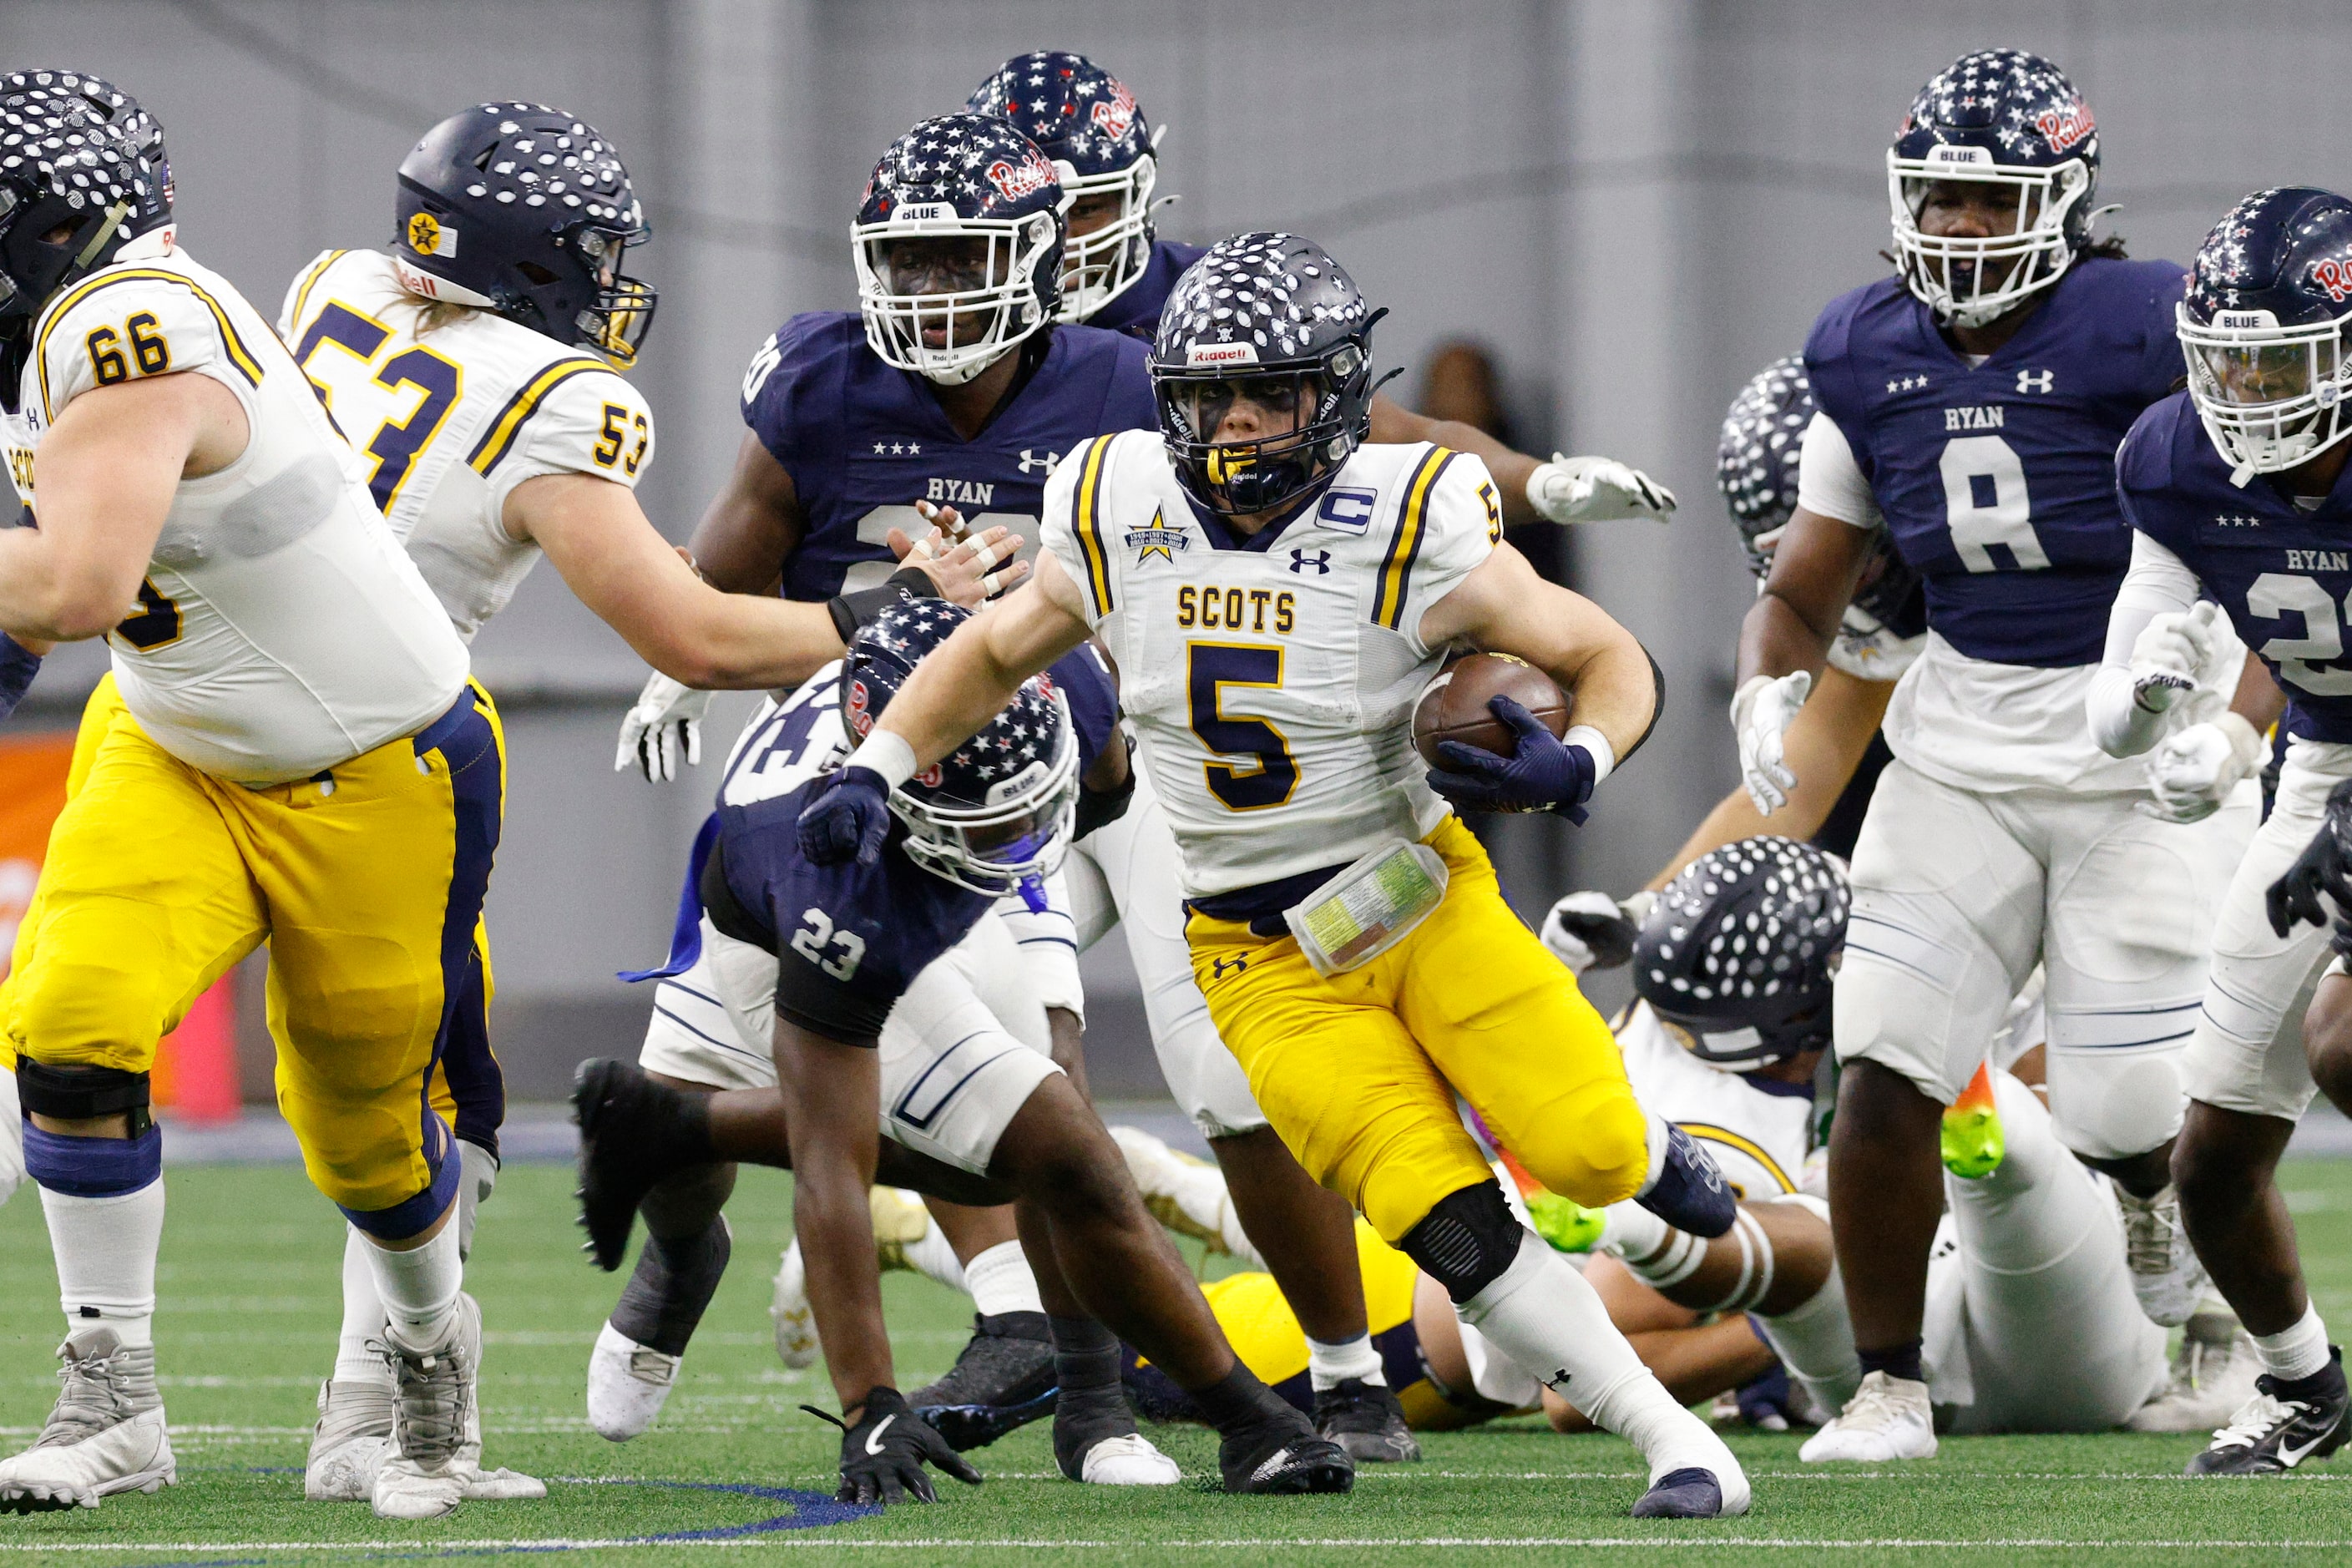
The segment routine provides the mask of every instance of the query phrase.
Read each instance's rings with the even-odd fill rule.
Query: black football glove
[[[936,1492],[923,1466],[927,1462],[969,1485],[981,1485],[982,1475],[913,1411],[898,1390],[878,1385],[866,1394],[859,1420],[852,1426],[810,1405],[802,1408],[844,1428],[838,1502],[887,1505],[904,1501],[910,1496],[923,1502],[937,1501]]]
[[[2321,897],[2323,893],[2336,903],[2336,944],[2340,952],[2352,945],[2352,779],[2337,784],[2328,796],[2322,825],[2285,874],[2266,889],[2266,908],[2274,933],[2284,939],[2299,922],[2327,926],[2332,915]]]

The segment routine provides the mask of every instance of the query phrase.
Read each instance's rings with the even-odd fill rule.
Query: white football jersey
[[[366,465],[370,492],[462,637],[468,641],[506,605],[541,554],[536,543],[509,534],[501,516],[507,497],[523,480],[547,473],[582,473],[635,488],[653,458],[654,426],[646,400],[603,359],[488,312],[476,310],[418,337],[425,300],[403,288],[390,256],[362,250],[322,252],[289,289],[278,329],[299,366]]]
[[[1705,1145],[1739,1196],[1753,1200],[1797,1192],[1810,1150],[1814,1100],[1802,1087],[1721,1071],[1696,1058],[1675,1041],[1655,1012],[1638,999],[1620,1017],[1613,1028],[1636,1099],[1646,1109],[1678,1125]]]
[[[15,411],[0,422],[16,489],[36,512],[38,451],[44,434],[76,396],[131,378],[189,372],[214,378],[238,397],[251,432],[246,451],[224,470],[179,484],[134,606],[108,637],[116,680],[129,710],[156,743],[192,766],[226,780],[260,785],[303,778],[423,728],[454,702],[467,676],[467,652],[373,504],[361,467],[270,326],[231,286],[159,233],[134,242],[121,258],[59,293],[37,321]]]
[[[1044,540],[1076,583],[1120,677],[1122,704],[1135,719],[1152,777],[1183,855],[1182,892],[1198,899],[1350,862],[1386,841],[1425,837],[1450,810],[1424,784],[1426,766],[1411,744],[1410,709],[1443,658],[1418,636],[1422,614],[1489,556],[1502,532],[1498,495],[1478,459],[1424,443],[1361,447],[1317,500],[1285,525],[1245,540],[1196,517],[1155,430],[1096,437],[1059,462],[1045,490]]]

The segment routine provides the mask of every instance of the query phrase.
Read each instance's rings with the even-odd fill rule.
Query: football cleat
[[[958,1452],[982,1447],[1054,1412],[1058,1384],[1054,1349],[1044,1313],[1013,1312],[974,1317],[974,1332],[946,1375],[908,1395],[908,1405]]]
[[[1385,1385],[1349,1377],[1315,1393],[1312,1420],[1318,1434],[1339,1446],[1357,1463],[1418,1462],[1423,1457],[1419,1444],[1410,1429],[1396,1394]]]
[[[39,1437],[30,1448],[0,1462],[0,1510],[23,1513],[98,1506],[106,1496],[130,1491],[153,1492],[176,1481],[176,1468],[155,1377],[153,1347],[122,1347],[114,1331],[100,1325],[71,1335],[58,1349],[62,1388]]]
[[[1279,1495],[1344,1493],[1352,1489],[1355,1465],[1347,1451],[1333,1442],[1315,1435],[1305,1416],[1286,1405],[1222,1436],[1219,1461],[1224,1489],[1231,1494]]]
[[[615,1271],[624,1260],[636,1213],[646,1193],[663,1179],[697,1162],[685,1122],[693,1097],[655,1081],[635,1064],[609,1058],[590,1058],[576,1068],[572,1096],[575,1122],[581,1132],[578,1163],[580,1222],[590,1237],[583,1247],[601,1269]]]
[[[608,1321],[603,1325],[592,1352],[587,1383],[587,1406],[591,1427],[610,1442],[626,1442],[652,1427],[675,1384],[682,1359],[632,1342]]]
[[[478,1375],[482,1341],[479,1310],[471,1297],[461,1292],[447,1321],[431,1343],[408,1344],[396,1325],[386,1331],[395,1379],[396,1409],[393,1448],[379,1468],[371,1502],[378,1517],[421,1521],[444,1517],[464,1500],[478,1450]]]
[[[1714,1161],[1682,1128],[1653,1116],[1651,1125],[1653,1137],[1663,1127],[1666,1140],[1664,1160],[1655,1176],[1633,1200],[1675,1228],[1702,1238],[1717,1237],[1730,1232],[1737,1215],[1737,1202]]]
[[[317,1403],[317,1416],[305,1466],[304,1494],[308,1500],[367,1501],[373,1498],[376,1475],[392,1443],[396,1416],[395,1389],[390,1382],[331,1378],[321,1383]]]
[[[2208,1292],[2210,1281],[2180,1222],[2176,1189],[2168,1185],[2152,1198],[2141,1199],[2119,1187],[2116,1189],[2124,1224],[2126,1259],[2135,1293],[2145,1314],[2153,1321],[2167,1328],[2184,1325]]]
[[[1183,1477],[1177,1464],[1138,1433],[1101,1439],[1086,1450],[1076,1479],[1087,1484],[1122,1486],[1162,1486],[1178,1484]]]
[[[2254,1345],[2232,1311],[2213,1309],[2210,1304],[2190,1317],[2173,1358],[2167,1387],[2125,1420],[2126,1429],[2147,1433],[2210,1432],[2229,1424],[2233,1414],[2256,1396],[2261,1363]]]
[[[1893,1378],[1882,1371],[1869,1373],[1838,1415],[1808,1438],[1798,1453],[1802,1463],[1838,1461],[1878,1463],[1899,1459],[1933,1458],[1937,1450],[1927,1386],[1925,1382]]]
[[[771,1310],[776,1351],[784,1366],[797,1371],[813,1365],[821,1351],[806,1289],[805,1266],[797,1238],[784,1249],[774,1281]]]
[[[1980,1063],[1960,1097],[1942,1113],[1938,1144],[1943,1163],[1952,1174],[1967,1180],[1982,1180],[1996,1172],[2005,1157],[2005,1141],[1987,1063]]]
[[[1633,1507],[1633,1518],[1706,1519],[1719,1517],[1725,1512],[1723,1489],[1713,1472],[1696,1467],[1675,1469],[1656,1479]]]
[[[2345,1445],[2352,1410],[2339,1348],[2331,1347],[2329,1364],[2320,1373],[2289,1384],[2265,1373],[2256,1379],[2256,1394],[2185,1468],[2189,1477],[2282,1474],[2311,1458],[2325,1458]]]
[[[1114,1485],[1173,1485],[1182,1478],[1179,1467],[1138,1433],[1135,1417],[1118,1384],[1113,1384],[1089,1389],[1064,1388],[1057,1393],[1052,1437],[1056,1464],[1066,1479],[1089,1484]]]

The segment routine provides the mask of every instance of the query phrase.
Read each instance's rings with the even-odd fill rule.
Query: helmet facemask
[[[898,205],[887,221],[853,225],[854,254],[867,343],[887,363],[947,386],[971,381],[1048,321],[1038,279],[1057,277],[1053,257],[1063,242],[1060,218],[1044,211],[1007,219],[963,218],[946,204],[908,203]]]
[[[647,229],[624,232],[591,226],[575,231],[577,252],[597,281],[597,291],[574,317],[575,342],[593,349],[619,368],[632,367],[653,322],[658,297],[654,288],[621,270],[626,248],[648,237]]]
[[[1071,837],[1079,783],[1079,754],[1066,698],[1056,690],[1051,698],[1062,717],[1058,747],[1051,760],[1034,763],[1020,774],[990,787],[988,802],[971,805],[946,801],[928,791],[939,784],[941,773],[936,766],[890,791],[889,805],[905,827],[904,852],[924,869],[961,888],[992,897],[1003,897],[1039,883],[1061,867]]]
[[[2185,303],[2176,307],[2177,330],[2184,349],[2190,397],[2216,449],[2233,465],[2232,483],[2242,484],[2253,474],[2280,472],[2302,465],[2352,434],[2343,405],[2352,392],[2352,363],[2347,363],[2347,331],[2352,331],[2352,312],[2312,322],[2280,327],[2270,310],[2216,310],[2210,322],[2198,322]]]
[[[1345,461],[1364,433],[1348,428],[1346,393],[1353,382],[1368,378],[1368,360],[1360,346],[1345,343],[1330,356],[1328,375],[1318,363],[1157,373],[1153,376],[1163,433],[1181,483],[1199,503],[1222,515],[1249,515],[1273,510],[1320,486]],[[1252,405],[1265,433],[1255,439],[1219,440],[1218,433],[1236,404]]]
[[[2064,275],[2080,247],[2090,215],[2082,210],[2095,182],[2088,163],[2076,158],[2049,167],[2000,164],[1982,148],[1938,143],[1926,158],[1907,159],[1889,152],[1887,163],[1893,237],[1898,268],[1906,285],[1946,325],[1978,328],[2005,314]],[[1984,236],[1931,235],[1921,228],[1919,217],[1937,188],[1948,183],[1998,186],[1993,205],[2007,214],[1998,232]]]
[[[1115,216],[1101,226],[1084,233],[1072,232],[1065,242],[1056,321],[1073,324],[1085,321],[1137,281],[1149,265],[1153,236],[1151,219],[1157,161],[1148,153],[1125,169],[1082,176],[1067,162],[1056,162],[1062,185],[1071,199],[1069,216],[1074,221],[1093,202],[1108,199],[1117,202]]]

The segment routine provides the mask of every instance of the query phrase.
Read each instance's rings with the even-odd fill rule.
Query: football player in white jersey
[[[1654,668],[1635,640],[1589,602],[1545,584],[1500,538],[1499,500],[1477,460],[1426,446],[1362,447],[1372,314],[1345,271],[1310,241],[1254,233],[1221,242],[1189,270],[1162,317],[1150,363],[1162,429],[1096,438],[1065,458],[1046,489],[1047,544],[1034,577],[929,657],[801,824],[806,853],[823,860],[872,853],[888,827],[888,789],[976,732],[1026,675],[1100,632],[1181,850],[1195,976],[1261,1107],[1304,1166],[1444,1284],[1465,1317],[1646,1454],[1652,1469],[1639,1515],[1706,1518],[1746,1510],[1748,1489],[1734,1458],[1643,1369],[1580,1278],[1518,1223],[1454,1107],[1465,1097],[1548,1184],[1598,1205],[1633,1195],[1710,1235],[1731,1229],[1735,1208],[1706,1156],[1635,1103],[1605,1026],[1500,898],[1492,869],[1412,752],[1409,708],[1454,641],[1512,652],[1575,689],[1580,723],[1562,742],[1506,699],[1496,709],[1519,736],[1512,758],[1455,747],[1433,780],[1465,804],[1573,812],[1648,731],[1659,699]]]
[[[660,670],[703,688],[791,687],[840,653],[847,609],[719,593],[702,582],[646,520],[633,493],[654,458],[651,410],[619,373],[632,365],[654,316],[655,291],[620,270],[625,252],[648,233],[618,152],[590,124],[550,106],[502,101],[465,110],[429,130],[400,166],[393,249],[326,251],[289,286],[278,329],[322,402],[369,465],[369,491],[462,637],[470,642],[545,553],[577,595]],[[335,1374],[322,1388],[305,1487],[311,1499],[364,1499],[392,1430],[392,1392],[380,1349],[383,1320],[352,1231],[347,1245],[344,1321]],[[473,1207],[495,1178],[503,1084],[487,1037],[487,940],[483,960],[434,1082],[471,1174],[462,1192],[461,1250],[469,1247]],[[975,603],[989,545],[979,538],[929,563],[930,575]],[[469,1495],[537,1495],[536,1485],[501,1472],[478,1479]]]
[[[503,765],[496,709],[467,679],[467,648],[371,501],[362,470],[265,318],[176,245],[161,132],[126,96],[80,73],[31,70],[0,79],[0,337],[11,372],[4,429],[13,479],[39,525],[0,534],[0,628],[29,647],[105,635],[114,668],[86,708],[73,778],[0,1003],[27,1118],[27,1165],[42,1190],[67,1318],[65,1388],[38,1442],[0,1464],[0,1506],[79,1507],[176,1479],[155,1377],[152,1327],[163,1194],[148,1082],[157,1041],[215,978],[267,941],[279,1105],[300,1142],[309,1175],[367,1238],[360,1250],[385,1305],[396,1394],[394,1441],[372,1500],[387,1517],[434,1518],[457,1505],[469,1476],[479,1314],[463,1290],[455,1203],[462,1163],[425,1093],[457,995],[473,982],[473,942],[499,823]]]

